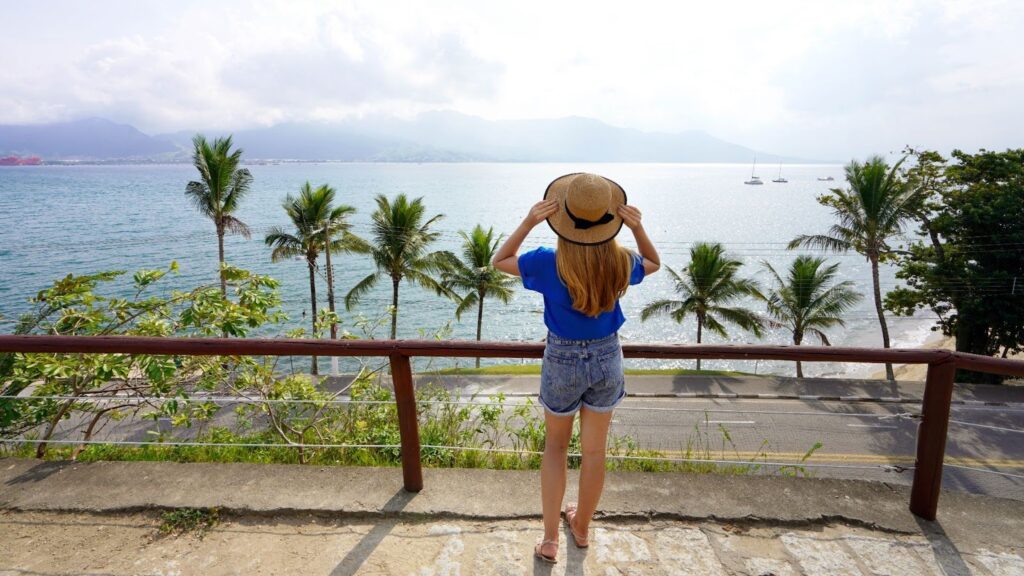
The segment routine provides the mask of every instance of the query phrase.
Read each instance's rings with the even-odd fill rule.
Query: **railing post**
[[[943,464],[956,366],[955,359],[949,359],[928,365],[926,383],[922,407],[921,419],[918,430],[916,460],[910,502],[910,509],[912,513],[928,520],[935,520],[943,470]]]
[[[401,354],[390,354],[390,364],[397,408],[401,446],[401,456],[403,473],[404,487],[408,492],[420,492],[423,487],[422,472],[420,456],[420,443],[415,395],[409,357]]]

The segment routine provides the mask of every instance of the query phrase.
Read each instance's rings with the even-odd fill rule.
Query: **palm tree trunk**
[[[325,240],[326,273],[327,281],[327,293],[329,309],[332,314],[335,312],[335,303],[333,285],[333,269],[331,261],[330,246],[330,236],[328,235]],[[337,323],[332,319],[330,330],[330,335],[331,339],[337,339]]]
[[[700,344],[702,335],[702,324],[703,324],[701,316],[697,315],[697,343]],[[701,368],[701,359],[698,357],[696,360],[696,369],[699,371]]]
[[[317,311],[315,277],[315,272],[313,263],[307,261],[309,272],[311,303],[312,319],[311,317],[312,333],[315,338],[316,331]],[[318,364],[316,356],[311,356],[311,374],[315,376],[318,375]]]
[[[482,333],[482,324],[484,301],[484,295],[483,291],[478,291],[478,308],[477,323],[476,340],[480,342]],[[480,357],[476,357],[476,368],[480,368]]]
[[[333,269],[331,261],[331,257],[329,227],[325,226],[325,249],[328,303],[332,318],[330,329],[330,338],[333,340],[337,339],[337,323],[334,319],[335,311],[335,303],[333,285]],[[331,356],[331,374],[336,376],[338,373],[338,356]]]
[[[222,294],[226,298],[226,279],[223,267],[225,261],[224,242],[224,238],[225,232],[222,226],[218,226],[217,230],[219,257],[219,276]]]
[[[884,348],[890,348],[890,340],[887,325],[882,306],[882,301],[880,287],[878,263],[878,259],[877,255],[870,256],[872,268],[872,276],[875,305],[881,328]],[[886,363],[886,378],[891,381],[895,380],[894,372],[891,363]]]
[[[226,278],[223,266],[225,261],[224,244],[224,238],[225,232],[222,225],[217,225],[219,265],[219,274],[222,296],[225,300],[227,299],[226,292]],[[227,338],[228,334],[225,329],[222,332],[222,337]]]
[[[393,310],[391,328],[391,338],[392,340],[396,339],[397,329],[398,306],[399,288],[400,278],[392,276],[393,292],[392,304]]]
[[[804,376],[802,370],[802,362],[798,360],[796,362],[796,378],[803,378]],[[794,335],[793,341],[795,345],[799,346],[801,343],[801,337]]]

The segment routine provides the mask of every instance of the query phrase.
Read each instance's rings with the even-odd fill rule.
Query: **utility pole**
[[[333,269],[331,263],[331,244],[330,223],[324,225],[327,285],[329,309],[332,315],[330,330],[330,336],[331,340],[337,340],[337,324],[334,318],[335,311],[333,285]],[[338,376],[338,356],[331,355],[331,376]]]

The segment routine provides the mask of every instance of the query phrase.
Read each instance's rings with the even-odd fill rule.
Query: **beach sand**
[[[927,372],[927,365],[921,364],[894,364],[893,369],[897,380],[925,381]],[[940,348],[944,349],[955,350],[955,337],[943,335],[939,332],[935,332],[919,347],[927,349]],[[872,372],[869,378],[874,379],[885,379],[884,365],[879,365],[880,369]],[[1024,354],[1011,354],[1006,357],[1010,359],[1024,360]],[[1020,384],[1024,381],[1018,379],[1006,380],[1006,383]]]

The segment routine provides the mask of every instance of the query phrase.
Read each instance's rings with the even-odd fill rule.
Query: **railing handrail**
[[[536,342],[495,342],[416,340],[332,340],[261,338],[200,338],[104,336],[2,335],[0,339],[0,352],[47,353],[115,353],[159,355],[270,356],[384,356],[389,358],[399,426],[404,485],[409,492],[422,490],[422,469],[416,405],[410,359],[417,356],[531,358],[542,358],[545,344]],[[669,359],[728,359],[839,362],[928,364],[909,509],[915,514],[929,520],[935,520],[940,489],[955,372],[957,368],[1024,377],[1024,361],[989,357],[942,349],[890,349],[779,345],[657,344],[623,344],[623,354],[630,358]]]
[[[519,358],[541,358],[545,345],[540,342],[508,342],[453,340],[335,340],[268,338],[201,338],[110,336],[0,335],[0,352],[53,353],[114,353],[172,355],[375,356],[474,357]],[[1024,361],[990,357],[943,349],[887,348],[741,344],[627,344],[622,346],[625,357],[653,359],[717,359],[926,364],[954,361],[959,368],[1013,376],[1024,376]]]

